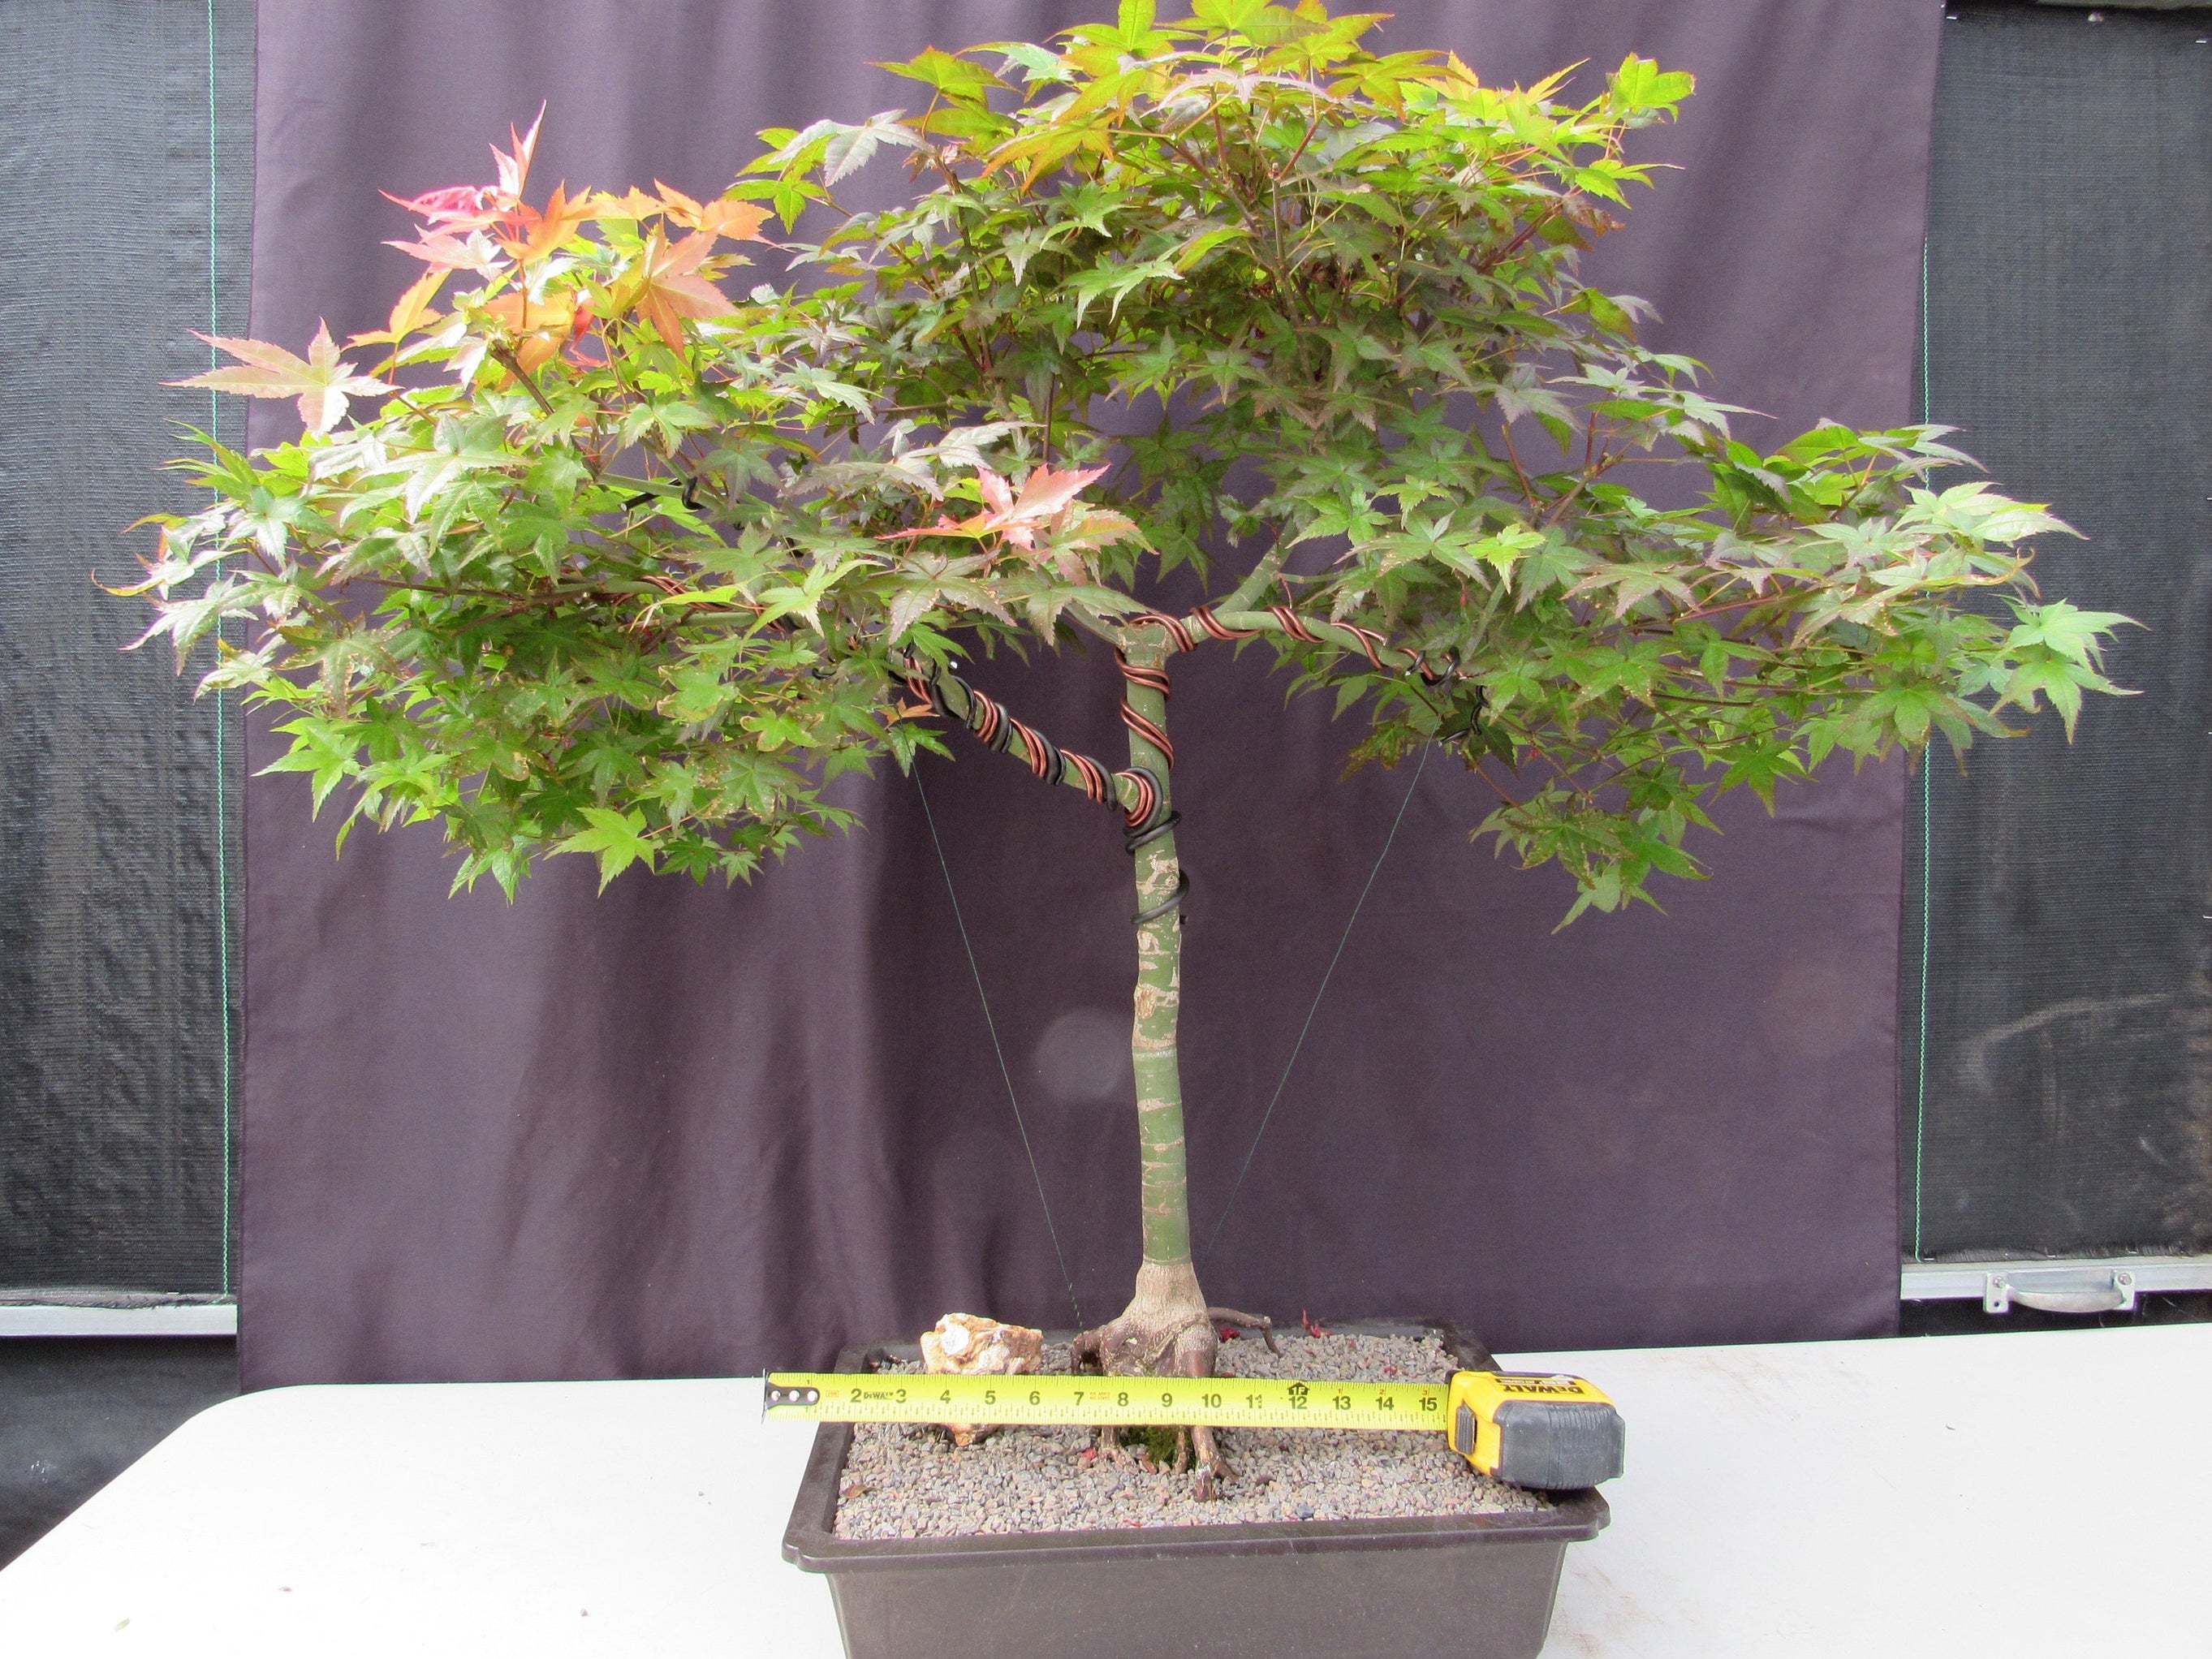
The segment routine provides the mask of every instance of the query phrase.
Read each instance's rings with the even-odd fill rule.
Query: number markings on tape
[[[772,1419],[822,1421],[963,1422],[1017,1425],[1201,1425],[1231,1427],[1276,1426],[1441,1431],[1444,1427],[1447,1385],[1213,1377],[979,1376],[775,1373],[765,1381],[764,1415]]]

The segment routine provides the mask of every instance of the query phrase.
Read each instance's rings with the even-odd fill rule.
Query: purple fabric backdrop
[[[870,825],[732,893],[629,874],[595,901],[590,868],[556,860],[509,906],[491,891],[454,900],[435,832],[357,836],[337,862],[295,777],[256,779],[250,792],[242,1314],[248,1382],[702,1374],[823,1360],[844,1340],[915,1329],[952,1306],[1063,1327],[1073,1319],[1039,1187],[1086,1321],[1117,1308],[1137,1260],[1134,1128],[1115,1038],[1134,964],[1119,840],[1080,802],[969,746],[922,773],[1039,1175],[1033,1178],[915,784],[891,774],[850,787]],[[1179,664],[1176,710],[1189,906],[1184,1051],[1200,1267],[1215,1298],[1281,1315],[1444,1312],[1504,1347],[1855,1336],[1894,1325],[1893,1024],[1902,779],[1894,768],[1833,773],[1764,814],[1735,802],[1707,884],[1668,887],[1668,911],[1553,927],[1570,896],[1557,872],[1522,875],[1464,842],[1484,802],[1455,762],[1427,765],[1226,1223],[1222,1209],[1413,771],[1332,782],[1348,733],[1309,702],[1281,717],[1261,657],[1204,653]],[[711,192],[753,152],[752,130],[904,101],[868,59],[1054,27],[1110,7],[1006,0],[898,5],[263,0],[253,331],[277,342],[373,325],[413,268],[378,242],[405,224],[378,196],[479,178],[487,141],[550,100],[539,178],[615,186],[654,177]],[[1500,78],[1638,51],[1699,75],[1699,96],[1644,153],[1680,165],[1601,252],[1607,280],[1661,307],[1658,343],[1705,357],[1723,396],[1799,425],[1906,419],[1938,9],[1877,0],[1417,0],[1387,30],[1391,46],[1447,46]],[[982,678],[1068,742],[1103,754],[1116,744],[1111,666],[1081,660]]]

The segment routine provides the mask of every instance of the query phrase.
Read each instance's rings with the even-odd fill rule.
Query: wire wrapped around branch
[[[1132,798],[1123,807],[1127,849],[1133,854],[1137,848],[1164,831],[1165,823],[1155,823],[1155,817],[1162,805],[1163,793],[1158,778],[1147,768],[1138,766],[1115,773],[1115,781],[1131,786]]]
[[[1141,612],[1127,617],[1125,624],[1129,627],[1157,627],[1163,630],[1179,653],[1188,653],[1195,649],[1198,642],[1187,623],[1180,618],[1162,612]]]
[[[1120,706],[1120,716],[1126,727],[1157,749],[1171,769],[1176,763],[1174,746],[1163,728],[1134,708],[1125,694]],[[1115,655],[1120,672],[1127,683],[1158,691],[1164,701],[1171,696],[1170,678],[1164,668],[1132,663],[1126,654],[1117,649]]]
[[[1365,657],[1371,668],[1386,672],[1412,671],[1431,690],[1462,677],[1457,652],[1446,649],[1443,667],[1434,666],[1422,651],[1412,646],[1393,644],[1378,630],[1342,621],[1309,621],[1289,605],[1276,605],[1253,611],[1237,611],[1232,600],[1230,615],[1262,624],[1257,627],[1233,625],[1208,605],[1194,607],[1191,620],[1210,638],[1227,641],[1248,639],[1271,629],[1302,643],[1342,649],[1347,638]]]
[[[1231,628],[1220,621],[1210,605],[1200,605],[1193,611],[1193,617],[1207,635],[1218,641],[1231,642],[1256,637],[1261,630]]]
[[[1148,767],[1138,765],[1110,773],[1094,757],[1060,747],[952,672],[921,659],[895,662],[910,692],[939,716],[957,720],[996,752],[1007,753],[1018,745],[1035,776],[1045,781],[1081,787],[1093,803],[1118,806],[1122,814],[1125,849],[1131,854],[1173,830],[1181,815],[1167,806],[1163,780]],[[1123,720],[1173,764],[1174,750],[1164,731],[1130,706],[1125,698],[1121,707]],[[1133,664],[1117,651],[1120,669],[1129,682],[1170,696],[1168,677],[1162,669]],[[1134,918],[1141,925],[1177,907],[1190,888],[1186,872],[1170,897]]]
[[[1092,757],[1059,747],[1032,726],[1012,716],[1003,706],[950,671],[921,659],[899,664],[902,678],[912,693],[940,716],[957,720],[994,751],[1006,754],[1018,744],[1035,777],[1049,783],[1080,787],[1096,805],[1121,805],[1106,767]],[[957,692],[957,702],[948,691]]]
[[[1131,798],[1124,806],[1125,848],[1138,863],[1140,890],[1149,866],[1139,854],[1151,842],[1170,835],[1180,817],[1170,805],[1166,781],[1137,760],[1138,745],[1132,743],[1133,764],[1116,777],[1129,785]],[[1134,736],[1158,753],[1165,767],[1172,769],[1176,758],[1174,747],[1161,723],[1134,706],[1134,694],[1139,690],[1159,696],[1162,716],[1172,694],[1170,674],[1159,661],[1133,662],[1126,653],[1117,649],[1115,658],[1126,685],[1119,712],[1123,723]],[[1142,927],[1179,910],[1190,886],[1188,873],[1177,865],[1175,884],[1169,893],[1132,915],[1133,923]],[[1179,620],[1154,614],[1133,620],[1156,623],[1179,649],[1194,649],[1197,639]]]

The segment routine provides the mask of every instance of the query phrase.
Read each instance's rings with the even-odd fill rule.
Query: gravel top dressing
[[[842,1479],[836,1534],[842,1539],[875,1540],[1270,1522],[1425,1516],[1547,1509],[1544,1496],[1480,1476],[1437,1433],[1243,1429],[1216,1431],[1234,1473],[1216,1500],[1200,1503],[1191,1495],[1193,1475],[1115,1463],[1096,1451],[1093,1432],[1076,1426],[1005,1426],[969,1449],[957,1449],[933,1425],[857,1424]],[[1256,1339],[1224,1342],[1216,1367],[1222,1376],[1443,1382],[1454,1365],[1437,1339],[1346,1334],[1280,1337],[1285,1353],[1277,1358]],[[1063,1344],[1046,1347],[1044,1370],[1065,1373],[1069,1352]],[[1143,1444],[1143,1431],[1124,1429],[1123,1443],[1133,1451]]]

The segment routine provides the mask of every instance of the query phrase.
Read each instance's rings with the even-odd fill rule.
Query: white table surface
[[[1629,1474],[1607,1487],[1614,1520],[1596,1541],[1571,1547],[1547,1658],[1741,1659],[2212,1656],[2212,1325],[1915,1340],[1508,1357],[1509,1364],[1585,1373],[1612,1392],[1629,1421]],[[227,1401],[191,1420],[0,1574],[0,1656],[47,1659],[87,1653],[257,1659],[716,1655],[832,1659],[841,1650],[822,1580],[782,1564],[777,1550],[811,1431],[759,1422],[755,1381],[289,1388]]]

